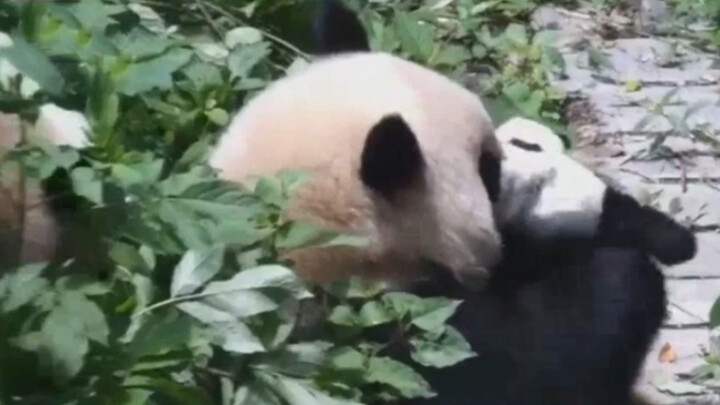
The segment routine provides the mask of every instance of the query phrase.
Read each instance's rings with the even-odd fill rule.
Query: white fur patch
[[[503,163],[500,201],[496,205],[496,216],[500,226],[522,224],[532,231],[546,236],[564,230],[571,230],[577,232],[594,232],[603,209],[603,200],[607,187],[593,172],[579,163],[563,152],[562,143],[550,129],[535,122],[525,119],[514,119],[499,127],[496,132],[505,149],[506,159]],[[541,151],[527,150],[510,143],[513,138],[540,146]]]
[[[82,113],[64,109],[52,104],[45,104],[40,109],[39,116],[35,125],[36,134],[44,140],[48,141],[55,145],[61,146],[65,145],[80,148],[88,146],[89,142],[88,135],[90,128],[89,124]]]

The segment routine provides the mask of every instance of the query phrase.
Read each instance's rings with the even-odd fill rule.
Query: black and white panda
[[[288,213],[292,219],[309,221],[325,229],[364,236],[370,240],[369,246],[360,248],[344,247],[298,250],[288,254],[299,274],[306,280],[325,283],[354,276],[400,283],[417,278],[426,267],[439,266],[449,271],[465,284],[483,280],[487,269],[499,260],[500,241],[493,219],[487,190],[481,179],[481,171],[493,171],[503,154],[494,134],[494,127],[480,99],[474,94],[442,75],[416,64],[389,54],[370,51],[364,29],[359,20],[336,0],[323,2],[317,21],[317,32],[322,56],[301,71],[279,80],[246,104],[233,119],[210,157],[210,163],[225,180],[242,181],[254,176],[271,175],[286,169],[310,170],[312,175],[295,194]]]
[[[592,172],[564,153],[559,139],[544,127],[519,117],[499,127],[496,133],[503,144],[506,159],[501,162],[500,179],[485,177],[486,182],[501,184],[496,194],[491,195],[498,226],[504,242],[502,262],[493,269],[487,287],[479,292],[469,291],[441,271],[409,290],[424,296],[450,296],[465,300],[449,323],[462,333],[478,355],[447,369],[419,368],[438,394],[435,398],[409,401],[403,405],[437,404],[448,405],[610,405],[637,404],[642,400],[631,395],[632,387],[651,343],[665,316],[666,294],[660,265],[674,265],[691,259],[696,253],[696,240],[692,233],[659,211],[639,204],[632,198],[606,185]],[[389,350],[389,354],[407,362],[411,361],[401,342]]]
[[[293,219],[306,220],[327,229],[369,237],[371,244],[366,248],[341,247],[299,250],[288,254],[301,275],[309,281],[328,282],[353,276],[392,281],[413,280],[425,267],[439,265],[450,270],[463,282],[482,281],[488,268],[499,260],[500,240],[494,224],[488,193],[480,177],[480,170],[494,170],[485,163],[497,162],[502,156],[492,123],[480,100],[472,93],[438,73],[389,54],[370,52],[364,29],[356,17],[336,1],[325,1],[317,18],[317,35],[321,48],[321,57],[299,72],[279,80],[254,98],[238,112],[212,152],[209,162],[225,180],[243,181],[254,175],[273,175],[282,170],[304,169],[313,171],[311,178],[298,191],[289,212]],[[82,143],[86,138],[81,130],[86,124],[52,110],[48,115],[64,123],[44,127],[40,134],[55,143]],[[55,219],[48,212],[32,233],[49,237],[28,247],[48,258],[57,250],[48,239],[58,239]]]

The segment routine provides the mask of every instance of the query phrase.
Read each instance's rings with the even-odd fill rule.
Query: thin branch
[[[238,18],[231,13],[224,9],[214,4],[210,3],[206,3],[207,7],[212,9],[216,12],[223,15],[234,23],[237,24],[256,29],[269,39],[285,47],[291,51],[307,59],[311,58],[309,54],[306,53],[290,43],[283,39],[267,31],[257,27],[251,26]]]
[[[196,3],[201,13],[208,24],[218,37],[219,40],[222,41],[224,40],[224,34],[220,28],[217,25],[208,12],[205,7],[205,3],[201,0],[196,0]]]

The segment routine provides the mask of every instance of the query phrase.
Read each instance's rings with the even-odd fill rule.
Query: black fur
[[[370,51],[370,48],[365,30],[361,22],[352,11],[347,9],[339,0],[322,0],[319,11],[316,16],[314,26],[317,43],[318,51],[320,55],[334,54],[352,52],[361,52]]]
[[[603,208],[603,221],[601,221],[599,233],[609,238],[602,243],[637,246],[667,265],[674,265],[691,259],[696,253],[696,240],[693,234],[687,231],[681,232],[677,231],[678,224],[666,215],[651,207],[641,206],[636,200],[611,189],[606,193]]]
[[[446,272],[440,271],[412,292],[425,296],[451,296],[465,300],[451,322],[469,341],[478,355],[450,368],[440,369],[417,367],[439,394],[435,398],[409,401],[404,405],[621,405],[630,403],[631,388],[638,374],[645,355],[665,315],[666,296],[662,274],[649,257],[676,263],[693,257],[696,248],[693,234],[662,214],[614,190],[609,190],[597,235],[591,237],[568,234],[549,240],[535,239],[526,231],[504,231],[505,260],[493,273],[487,289],[480,293],[467,292]],[[388,354],[407,362],[411,362],[406,350],[397,345],[390,348]]]
[[[396,193],[405,190],[422,179],[425,166],[425,161],[418,142],[413,132],[402,118],[398,115],[388,115],[375,125],[368,134],[361,156],[360,178],[367,187],[388,198],[392,198]]]
[[[491,202],[496,202],[499,197],[500,189],[500,185],[501,163],[498,157],[491,153],[483,152],[479,159],[479,173],[482,179]]]

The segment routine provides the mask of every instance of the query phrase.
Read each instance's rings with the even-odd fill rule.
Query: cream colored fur
[[[227,180],[242,181],[248,176],[271,175],[285,169],[313,170],[313,175],[297,193],[290,210],[290,217],[311,221],[324,228],[371,237],[371,245],[366,249],[345,248],[297,251],[290,255],[302,277],[324,283],[352,275],[370,278],[393,278],[414,277],[428,259],[453,270],[462,280],[476,277],[499,259],[500,240],[494,225],[489,199],[478,171],[479,157],[482,149],[502,157],[491,121],[479,99],[472,93],[439,74],[391,55],[379,53],[358,53],[325,58],[277,82],[246,105],[232,121],[209,161]],[[392,205],[367,190],[359,180],[359,159],[368,130],[384,116],[398,112],[415,133],[427,162],[427,189],[410,190]]]

